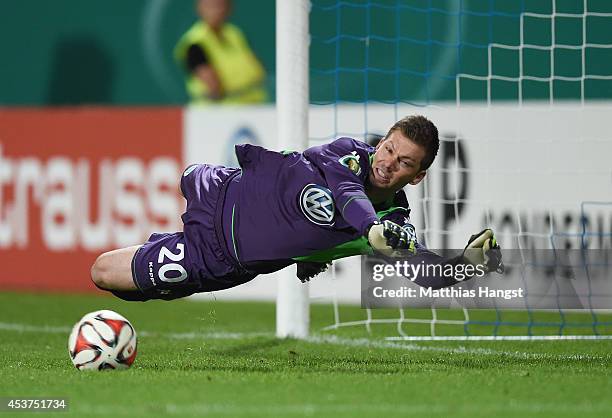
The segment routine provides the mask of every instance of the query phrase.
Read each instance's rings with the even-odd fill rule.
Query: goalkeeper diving
[[[377,253],[392,260],[398,255],[412,263],[445,264],[468,263],[492,271],[502,268],[501,253],[491,230],[487,229],[471,237],[464,251],[453,258],[443,258],[418,243],[414,227],[409,222],[410,209],[403,188],[408,185],[416,186],[422,181],[435,158],[439,147],[438,129],[424,116],[410,116],[397,121],[375,148],[355,139],[344,137],[327,144],[309,148],[302,152],[275,152],[250,144],[237,145],[235,149],[240,168],[200,164],[188,166],[180,179],[180,189],[187,202],[182,232],[154,234],[144,244],[107,252],[98,257],[91,270],[92,280],[98,287],[126,300],[175,299],[197,293],[226,289],[248,282],[260,274],[273,272],[296,263],[298,279],[306,281],[323,271],[333,260],[354,255]],[[458,283],[454,278],[428,276],[411,278],[418,285],[437,289]]]

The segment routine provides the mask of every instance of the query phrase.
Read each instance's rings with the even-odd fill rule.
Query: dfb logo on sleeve
[[[346,155],[342,157],[338,160],[341,164],[345,166],[358,177],[362,173],[360,162],[360,157],[355,150],[350,154]]]
[[[307,219],[318,225],[324,225],[326,226],[333,225],[334,219],[335,205],[330,190],[321,186],[313,184],[309,184],[305,186],[300,195],[299,201],[300,207]]]

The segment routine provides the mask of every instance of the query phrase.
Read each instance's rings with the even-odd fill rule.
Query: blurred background
[[[533,2],[521,0],[350,0],[314,0],[310,12],[310,141],[314,145],[345,134],[364,140],[384,133],[393,122],[410,113],[425,113],[441,128],[442,151],[422,188],[410,189],[413,219],[422,240],[435,248],[462,248],[467,236],[486,225],[496,228],[504,247],[577,245],[587,231],[599,237],[598,246],[610,246],[610,206],[589,206],[588,201],[611,202],[610,137],[607,121],[612,93],[612,3],[605,0],[552,0]],[[234,0],[227,20],[240,30],[266,75],[259,78],[266,93],[257,104],[222,106],[215,102],[195,105],[184,84],[190,70],[208,62],[217,63],[213,49],[177,61],[176,45],[199,18],[199,2],[188,0],[79,1],[75,0],[0,0],[0,246],[3,268],[0,272],[0,289],[96,291],[89,279],[89,267],[97,255],[108,249],[141,243],[153,232],[180,230],[183,201],[175,192],[182,168],[195,161],[236,166],[233,145],[248,142],[276,149],[275,82],[275,1]],[[226,294],[272,300],[274,288],[263,278]],[[337,270],[353,280],[359,267],[348,263]],[[352,282],[350,301],[359,301],[358,286]],[[202,0],[214,6],[219,0]]]
[[[162,105],[187,103],[188,98],[185,92],[182,70],[173,59],[173,50],[180,37],[198,18],[194,0],[168,0],[96,1],[60,0],[56,1],[28,0],[17,2],[3,0],[1,4],[0,25],[1,47],[5,55],[0,71],[0,105],[32,106],[89,104],[120,105]],[[241,28],[270,76],[266,85],[273,93],[275,56],[275,0],[250,1],[246,0],[234,0],[233,12],[229,20]]]
[[[44,106],[86,104],[122,105],[171,105],[187,103],[182,70],[173,59],[173,50],[180,37],[198,18],[193,0],[134,0],[130,1],[26,0],[15,2],[3,0],[0,18],[0,41],[4,56],[0,70],[0,104],[7,106]],[[494,43],[518,45],[520,41],[519,17],[522,12],[551,14],[553,3],[512,0],[479,1],[415,0],[408,1],[382,0],[375,3],[363,0],[339,3],[328,0],[315,0],[311,12],[311,102],[316,103],[378,101],[390,103],[409,101],[420,103],[456,99],[455,78],[460,73],[488,75],[486,47]],[[234,0],[229,20],[241,29],[266,71],[265,86],[269,93],[269,102],[274,100],[275,80],[275,0]],[[554,29],[549,21],[533,17],[525,19],[525,43],[546,46],[554,42],[582,46],[582,1],[556,1],[558,13],[574,13],[577,17],[558,17]],[[588,49],[585,70],[581,65],[580,49],[556,49],[557,76],[580,77],[584,71],[589,74],[609,74],[611,58],[609,49]],[[532,49],[524,55],[524,74],[546,78],[551,74],[549,51]],[[494,72],[501,76],[517,77],[519,73],[518,51],[493,50]],[[587,43],[609,42],[609,19],[592,16],[586,28]],[[612,91],[611,81],[587,79],[584,93],[587,98],[610,98]],[[560,99],[581,99],[578,80],[556,80],[555,96]],[[497,79],[493,99],[514,100],[518,97],[517,84]],[[527,80],[524,98],[532,100],[548,100],[549,92],[546,84]],[[473,82],[465,85],[463,99],[484,100],[487,92],[481,83]],[[589,0],[592,11],[608,11],[609,7],[603,0]]]

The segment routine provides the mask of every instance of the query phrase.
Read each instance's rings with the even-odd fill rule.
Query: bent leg
[[[143,245],[129,247],[104,253],[97,259],[92,268],[92,279],[99,288],[109,291],[121,299],[132,301],[145,301],[153,299],[170,300],[187,296],[202,290],[202,286],[199,271],[192,269],[192,264],[186,253],[184,235],[181,231],[176,233],[153,233]]]
[[[91,278],[97,287],[107,290],[115,290],[126,291],[137,290],[132,277],[132,260],[136,252],[140,246],[136,246],[128,247],[107,252],[99,256],[91,268]]]

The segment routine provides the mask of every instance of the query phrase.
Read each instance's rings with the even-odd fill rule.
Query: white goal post
[[[276,0],[276,101],[278,146],[280,150],[304,149],[308,147],[309,62],[309,18],[310,0]],[[278,272],[278,289],[276,309],[276,335],[281,338],[289,337],[304,338],[308,336],[309,324],[309,298],[308,285],[300,283],[295,277],[295,265]]]

